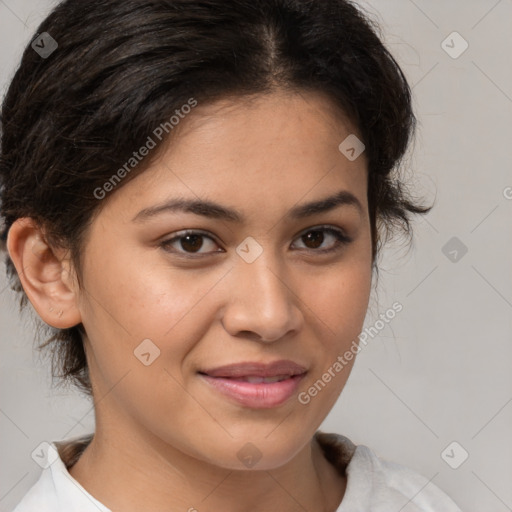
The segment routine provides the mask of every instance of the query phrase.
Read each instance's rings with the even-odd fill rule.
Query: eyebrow
[[[208,200],[202,200],[181,198],[177,198],[166,201],[165,203],[143,209],[131,220],[135,222],[143,222],[160,214],[167,212],[179,212],[190,213],[201,216],[233,222],[240,223],[245,222],[245,216],[236,210]],[[363,206],[356,196],[350,192],[345,190],[341,190],[335,194],[322,199],[295,206],[288,211],[284,218],[295,220],[300,220],[321,213],[330,211],[341,206],[350,206],[355,207],[361,213],[363,213]]]

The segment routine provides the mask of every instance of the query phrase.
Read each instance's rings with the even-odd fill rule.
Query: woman
[[[8,90],[2,109],[1,199],[8,270],[24,306],[28,300],[51,331],[45,345],[51,346],[61,375],[92,396],[97,424],[94,435],[41,446],[43,473],[15,510],[21,512],[32,510],[215,511],[459,511],[458,507],[439,489],[414,471],[380,459],[373,451],[342,436],[317,431],[348,380],[368,304],[378,252],[387,231],[399,226],[409,234],[409,214],[429,211],[407,197],[396,171],[415,127],[409,87],[399,67],[360,10],[346,0],[166,1],[68,0],[59,4],[41,25]]]

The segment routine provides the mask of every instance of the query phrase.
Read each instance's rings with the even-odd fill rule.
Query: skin
[[[332,408],[347,381],[354,359],[306,406],[295,397],[272,409],[251,409],[226,398],[202,380],[196,371],[242,361],[294,360],[309,370],[298,391],[306,391],[350,346],[361,331],[370,296],[372,272],[370,228],[367,199],[367,162],[364,154],[350,162],[337,147],[350,134],[357,132],[322,94],[310,93],[293,94],[277,92],[248,101],[239,99],[198,106],[174,131],[174,140],[146,170],[105,199],[89,230],[84,250],[83,289],[79,289],[67,250],[48,246],[37,225],[29,218],[17,220],[9,231],[8,248],[31,304],[46,323],[62,329],[83,322],[87,335],[85,344],[95,399],[96,435],[70,473],[86,490],[112,510],[257,512],[275,510],[284,512],[336,510],[344,496],[346,481],[324,457],[312,436]],[[247,217],[242,224],[180,212],[167,212],[140,223],[131,221],[138,212],[176,196],[208,199],[235,209]],[[363,210],[347,205],[300,220],[287,220],[284,215],[294,206],[326,197],[340,190],[349,190],[360,202]],[[185,229],[207,231],[213,238],[202,237],[201,259],[187,259],[183,254],[195,254],[182,238],[166,248],[158,244]],[[322,224],[344,230],[353,240],[327,255],[319,250],[336,246],[336,239],[328,233],[315,245],[302,235]],[[147,367],[134,356],[134,350],[147,337],[159,347],[160,355]],[[250,235],[264,250],[254,262],[246,263],[235,250]],[[263,456],[254,468],[247,468],[236,455],[250,441]]]

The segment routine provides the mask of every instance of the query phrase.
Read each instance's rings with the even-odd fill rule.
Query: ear
[[[7,241],[7,248],[11,259],[16,269],[24,290],[30,302],[43,321],[52,326],[61,329],[69,328],[79,324],[82,320],[78,306],[79,291],[76,279],[72,279],[74,271],[65,249],[52,248],[45,240],[42,230],[32,218],[24,217],[16,220],[9,229]]]

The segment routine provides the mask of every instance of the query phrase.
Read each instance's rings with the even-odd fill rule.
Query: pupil
[[[194,252],[200,249],[202,245],[202,235],[192,234],[188,234],[190,235],[185,235],[182,239],[181,244],[183,249],[187,250],[189,249]],[[187,248],[187,244],[189,245]]]
[[[305,242],[308,247],[313,248],[315,248],[320,247],[323,241],[324,235],[321,231],[312,231],[305,235],[304,236],[306,237],[307,241]],[[312,240],[313,242],[314,247],[310,247],[307,242],[311,242]],[[320,242],[319,243],[315,245],[316,242]]]

